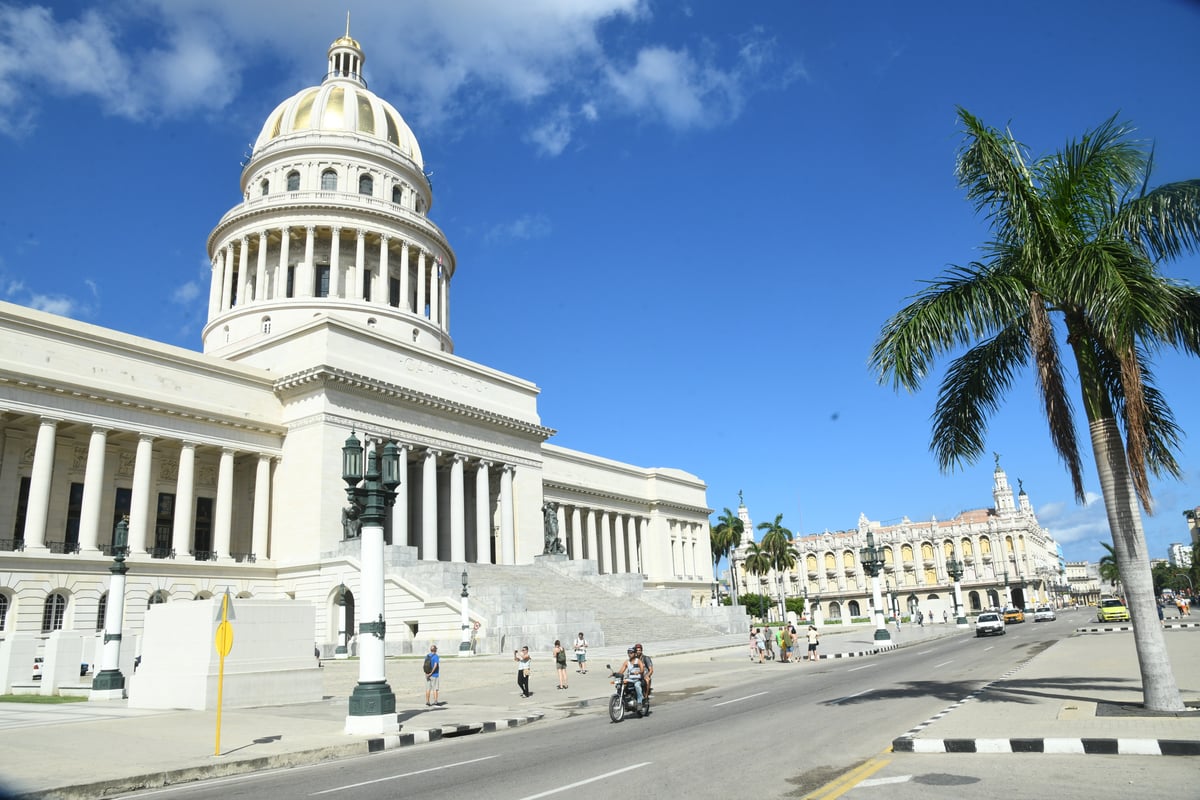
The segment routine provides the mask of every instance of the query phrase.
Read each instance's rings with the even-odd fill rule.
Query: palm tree
[[[726,506],[718,520],[718,524],[712,529],[715,536],[712,540],[714,563],[714,574],[716,574],[717,565],[721,558],[730,556],[740,544],[744,531],[743,521]],[[731,587],[733,592],[732,603],[735,607],[738,603],[738,593],[736,571],[732,558],[730,564]],[[721,552],[717,553],[720,546]]]
[[[1113,546],[1105,542],[1100,542],[1101,546],[1106,550],[1106,554],[1099,559],[1098,566],[1098,571],[1101,581],[1106,581],[1114,588],[1120,580],[1120,576],[1117,564],[1116,557]]]
[[[976,460],[983,452],[988,415],[997,411],[1019,368],[1033,365],[1052,443],[1072,478],[1077,501],[1084,502],[1083,475],[1065,366],[1056,334],[1063,335],[1072,356],[1119,569],[1131,613],[1147,709],[1177,711],[1184,708],[1167,656],[1155,605],[1148,555],[1138,504],[1151,511],[1148,474],[1180,476],[1175,456],[1181,434],[1163,397],[1154,386],[1149,355],[1163,345],[1200,355],[1200,290],[1162,277],[1157,264],[1200,248],[1200,179],[1174,183],[1146,191],[1153,158],[1114,117],[1052,155],[1034,160],[1009,132],[988,128],[962,108],[958,111],[966,136],[957,165],[958,180],[972,202],[989,217],[994,238],[984,246],[985,261],[954,269],[921,291],[885,325],[873,349],[871,363],[881,380],[910,391],[918,389],[936,357],[968,348],[950,364],[935,406],[931,447],[943,471]]]
[[[773,522],[764,522],[757,525],[758,530],[765,531],[761,541],[763,549],[768,553],[772,569],[775,575],[777,594],[779,600],[781,619],[786,618],[784,601],[782,595],[782,575],[784,569],[790,569],[795,566],[796,560],[795,555],[790,546],[794,537],[793,533],[782,524],[782,514],[777,514]]]
[[[769,573],[772,567],[773,560],[770,551],[759,542],[750,542],[747,546],[744,561],[746,571],[761,578]]]

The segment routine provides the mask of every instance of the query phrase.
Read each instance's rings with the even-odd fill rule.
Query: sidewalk
[[[358,679],[358,661],[325,661],[325,701],[303,705],[223,710],[218,757],[215,712],[129,709],[125,701],[54,705],[0,704],[0,733],[4,741],[3,787],[17,797],[92,798],[198,779],[331,760],[454,736],[520,726],[543,718],[560,719],[581,706],[604,702],[610,689],[604,665],[624,659],[624,645],[591,649],[587,676],[568,666],[568,690],[558,690],[550,654],[534,654],[531,699],[519,697],[511,656],[443,657],[441,706],[426,708],[420,656],[388,660],[386,676],[396,696],[402,728],[399,736],[367,738],[343,734],[348,697]],[[1200,718],[1148,719],[1136,716],[1096,716],[1097,702],[1141,702],[1130,633],[1117,633],[1070,636],[944,716],[903,736],[917,753],[969,737],[1105,737],[1188,740],[1200,747]],[[706,663],[723,672],[749,667],[747,638],[739,635],[643,644],[655,659],[674,657]],[[1200,658],[1200,629],[1168,631],[1167,639],[1186,700],[1200,701],[1200,679],[1184,667]],[[825,659],[879,655],[871,629],[841,630],[829,625],[823,632],[820,649]],[[892,630],[894,648],[948,636],[972,636],[950,624]],[[655,687],[670,690],[674,686],[668,670]]]

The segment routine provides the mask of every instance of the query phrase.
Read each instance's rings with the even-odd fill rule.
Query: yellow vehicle
[[[1098,622],[1109,622],[1130,621],[1131,619],[1129,612],[1123,601],[1117,598],[1102,598],[1099,603],[1097,616]]]
[[[1025,616],[1022,609],[1010,607],[1005,609],[1003,613],[1003,620],[1006,624],[1025,623]]]

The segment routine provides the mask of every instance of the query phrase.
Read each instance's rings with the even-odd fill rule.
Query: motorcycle
[[[617,723],[623,720],[626,713],[635,713],[640,717],[649,714],[650,701],[648,695],[644,695],[644,701],[639,704],[636,689],[633,681],[628,679],[622,672],[612,672],[611,665],[605,665],[611,674],[611,682],[614,687],[614,692],[609,701],[609,712],[612,722]]]

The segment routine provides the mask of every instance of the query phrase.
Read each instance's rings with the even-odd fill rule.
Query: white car
[[[984,612],[979,614],[976,620],[975,635],[978,637],[989,635],[1003,635],[1006,633],[1005,628],[1005,623],[1001,615],[995,612]]]
[[[1034,622],[1048,621],[1052,621],[1056,620],[1056,615],[1054,609],[1049,606],[1037,606],[1033,615]]]

